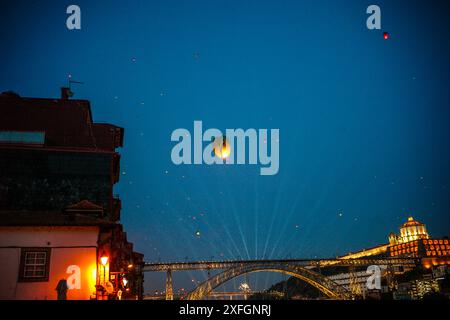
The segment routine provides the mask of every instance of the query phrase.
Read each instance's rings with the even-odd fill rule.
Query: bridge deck
[[[279,259],[271,260],[267,259],[261,260],[239,260],[235,261],[231,260],[221,261],[202,261],[180,262],[169,262],[145,263],[143,270],[145,272],[167,271],[198,270],[228,269],[234,267],[246,265],[257,265],[264,266],[276,264],[285,264],[303,267],[316,267],[339,266],[357,266],[380,265],[416,265],[420,263],[420,259],[408,258],[365,258],[363,259]]]

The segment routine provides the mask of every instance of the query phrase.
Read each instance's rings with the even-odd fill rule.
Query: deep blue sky
[[[122,219],[129,238],[148,261],[162,260],[306,257],[328,257],[386,242],[388,234],[411,215],[426,223],[431,234],[437,236],[448,235],[450,228],[450,153],[449,149],[450,123],[450,46],[449,5],[438,1],[193,1],[13,1],[1,4],[0,35],[0,91],[13,90],[25,97],[57,97],[69,74],[86,84],[74,87],[75,98],[91,100],[95,120],[125,127],[125,144],[122,150],[122,177],[115,189],[123,202]],[[174,166],[170,158],[170,133],[177,128],[192,128],[194,120],[202,120],[205,128],[280,128],[280,170],[277,176],[259,176],[259,166]],[[66,6],[78,3],[82,12],[82,31],[68,31],[65,25]],[[377,3],[382,9],[382,30],[367,30],[366,7]],[[147,288],[158,288],[163,282],[148,277]],[[390,32],[390,40],[383,40],[382,31]],[[184,278],[174,285],[186,284],[190,279]]]

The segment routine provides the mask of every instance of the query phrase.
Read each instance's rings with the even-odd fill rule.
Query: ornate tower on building
[[[400,234],[396,235],[393,233],[389,234],[389,241],[390,245],[393,245],[405,243],[421,239],[429,239],[428,233],[426,229],[426,225],[420,222],[415,220],[411,215],[406,222],[400,226]]]

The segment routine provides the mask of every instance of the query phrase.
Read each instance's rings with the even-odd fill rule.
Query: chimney
[[[69,98],[73,96],[73,94],[70,89],[71,88],[65,87],[61,87],[61,100],[68,100]]]

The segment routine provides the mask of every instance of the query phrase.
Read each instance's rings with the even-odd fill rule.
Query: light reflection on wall
[[[95,294],[96,290],[97,278],[97,267],[96,263],[94,263],[90,265],[88,271],[88,277],[87,282],[88,280],[88,285],[89,289],[92,294]]]

